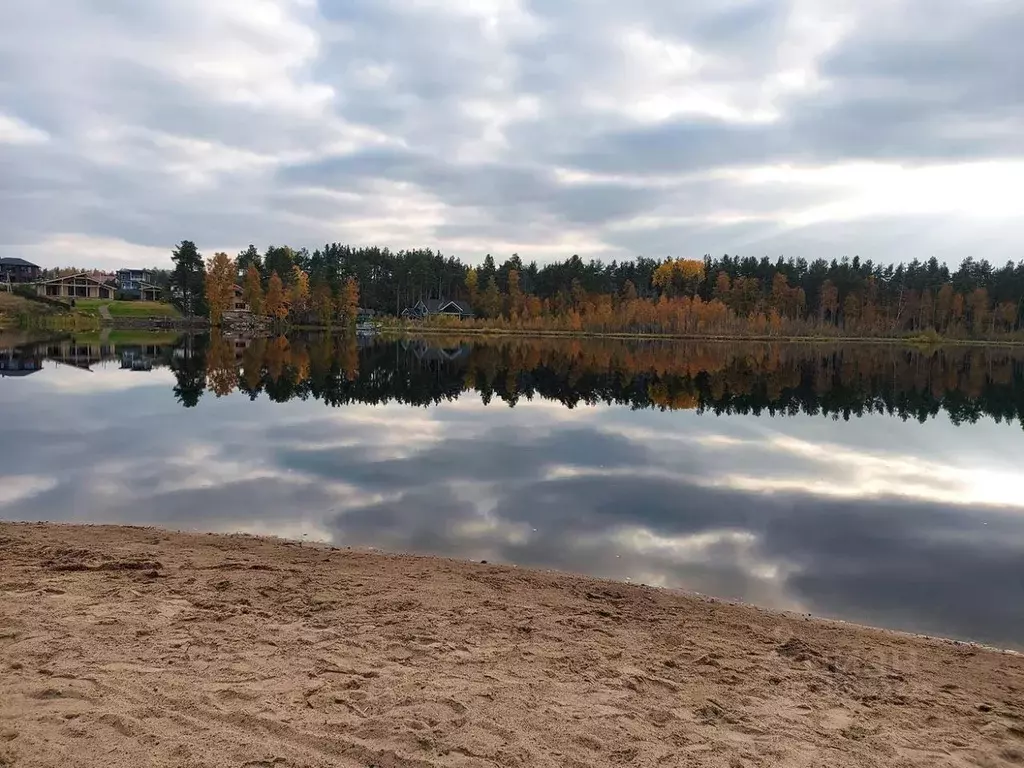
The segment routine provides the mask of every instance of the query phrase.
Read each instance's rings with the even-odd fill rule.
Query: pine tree
[[[172,251],[172,261],[175,265],[171,275],[171,284],[172,302],[185,316],[206,316],[208,311],[206,306],[204,285],[205,281],[205,266],[201,255],[193,241],[184,240]]]
[[[255,246],[250,244],[246,250],[239,252],[236,261],[239,275],[242,280],[247,275],[250,267],[254,267],[258,274],[262,272],[263,266],[262,258]]]

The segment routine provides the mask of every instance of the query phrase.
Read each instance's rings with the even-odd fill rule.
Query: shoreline
[[[560,331],[448,327],[443,326],[391,327],[385,326],[379,333],[384,336],[415,338],[421,336],[472,336],[526,338],[605,339],[627,341],[686,341],[716,343],[738,343],[743,342],[797,344],[871,344],[906,346],[918,348],[961,347],[968,346],[1017,348],[1024,347],[1024,339],[964,339],[944,337],[924,338],[889,336],[791,336],[704,334],[647,334],[608,332]],[[314,326],[302,326],[298,329],[314,330]]]
[[[0,522],[0,765],[181,765],[500,766],[707,765],[711,766],[1016,765],[1024,761],[1024,656],[1014,651],[779,612],[666,589],[512,566],[346,549],[238,534],[191,534],[153,528]]]

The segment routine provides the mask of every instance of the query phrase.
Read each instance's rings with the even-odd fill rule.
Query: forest
[[[574,257],[540,266],[513,255],[499,265],[490,254],[476,267],[429,249],[396,251],[329,244],[312,251],[275,245],[262,252],[252,245],[233,258],[221,253],[205,262],[193,243],[184,240],[173,253],[175,269],[164,275],[170,296],[196,314],[211,313],[210,300],[217,292],[206,283],[234,282],[244,287],[247,300],[265,314],[285,320],[323,325],[349,321],[358,307],[382,315],[397,315],[422,298],[458,299],[467,302],[474,314],[465,327],[641,334],[793,336],[809,335],[896,336],[937,334],[963,338],[1003,337],[1020,332],[1024,318],[1024,261],[997,266],[967,257],[955,271],[935,259],[886,266],[855,258],[824,260],[712,257],[700,259],[650,258],[605,262]],[[452,319],[439,317],[432,320],[440,325]]]
[[[402,403],[419,406],[435,405],[475,391],[485,404],[497,399],[511,407],[537,396],[570,407],[603,404],[625,405],[633,408],[782,416],[804,414],[847,420],[875,412],[923,422],[945,412],[954,423],[974,422],[983,416],[1024,425],[1024,354],[1009,348],[954,347],[930,351],[879,345],[746,344],[684,343],[587,339],[507,339],[483,343],[454,338],[440,344],[357,339],[353,336],[279,337],[253,340],[241,348],[216,332],[209,337],[190,337],[188,351],[169,360],[176,377],[175,397],[186,407],[194,406],[206,392],[219,397],[239,390],[254,399],[263,392],[274,402],[311,398],[329,405]]]

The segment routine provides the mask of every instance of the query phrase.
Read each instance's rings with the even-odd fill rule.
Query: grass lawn
[[[76,308],[84,312],[98,315],[100,305],[106,305],[111,315],[115,317],[179,317],[180,313],[172,304],[160,302],[136,301],[125,301],[98,299],[77,299]]]

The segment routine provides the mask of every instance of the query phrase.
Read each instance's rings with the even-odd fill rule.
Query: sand
[[[841,766],[1015,766],[1024,764],[1024,656],[950,641],[921,638],[739,606],[664,590],[490,564],[340,550],[253,537],[171,533],[155,529],[0,523],[0,766],[207,766],[211,768],[290,768],[296,766],[538,766]]]

